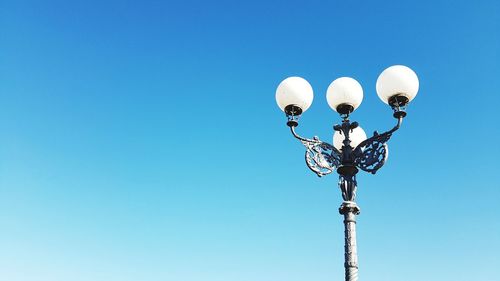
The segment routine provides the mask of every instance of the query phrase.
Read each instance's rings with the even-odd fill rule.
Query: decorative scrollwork
[[[350,123],[346,118],[341,125],[336,125],[334,129],[343,133],[347,137],[341,152],[332,145],[324,142],[315,137],[311,139],[301,137],[295,131],[295,127],[299,124],[290,121],[287,123],[290,128],[292,134],[296,139],[300,140],[306,148],[305,160],[308,167],[320,177],[332,173],[335,169],[345,167],[350,168],[351,172],[355,166],[364,171],[374,174],[385,164],[388,156],[388,146],[386,144],[394,132],[400,128],[402,122],[403,116],[397,116],[398,121],[395,127],[390,130],[380,134],[375,131],[372,137],[362,142],[354,149],[349,145],[349,132],[358,126],[357,122]],[[348,170],[339,171],[339,174],[346,174]],[[353,181],[355,185],[355,179]]]
[[[315,136],[313,139],[304,138],[298,135],[295,131],[295,126],[292,124],[290,124],[290,129],[293,136],[300,141],[306,148],[305,158],[308,168],[315,173],[320,177],[329,174],[335,170],[341,163],[341,155],[339,151],[332,145],[319,140],[319,138]]]
[[[390,138],[392,134],[390,131],[382,134],[378,134],[375,130],[374,136],[366,140],[361,143],[356,147],[356,151],[357,155],[355,163],[359,168],[367,172],[374,174],[384,165],[387,159],[388,155],[388,147],[386,143]]]
[[[340,175],[339,178],[339,187],[341,190],[344,201],[353,202],[355,201],[356,195],[357,185],[356,176],[354,175],[348,176],[344,175]]]
[[[388,154],[388,148],[387,143],[391,137],[393,133],[399,129],[401,125],[404,115],[398,115],[397,117],[398,121],[395,127],[388,131],[381,134],[375,131],[373,136],[360,143],[354,150],[355,156],[355,164],[361,169],[367,172],[374,174],[384,165],[387,160]]]
[[[315,136],[312,140],[308,139],[300,139],[300,140],[306,148],[305,158],[307,166],[320,177],[329,174],[334,171],[336,167],[340,166],[340,155],[338,151],[330,144],[323,142],[316,137]]]

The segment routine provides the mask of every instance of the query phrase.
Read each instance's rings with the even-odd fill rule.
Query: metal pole
[[[357,254],[356,231],[356,215],[360,214],[360,209],[354,201],[344,201],[339,209],[340,214],[344,215],[345,235],[345,261],[344,265],[345,269],[345,281],[358,281],[358,259]]]

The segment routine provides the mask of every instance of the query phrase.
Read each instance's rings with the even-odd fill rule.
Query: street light
[[[406,115],[406,107],[416,96],[419,86],[418,78],[414,71],[404,65],[394,65],[384,70],[379,76],[376,83],[376,91],[381,100],[393,108],[393,115],[397,120],[396,126],[390,130],[380,134],[375,130],[373,137],[368,138],[357,122],[350,122],[349,115],[360,106],[363,96],[363,90],[360,84],[352,78],[342,77],[333,81],[327,89],[327,102],[332,109],[340,114],[343,123],[334,126],[333,145],[322,141],[316,136],[310,139],[299,136],[294,129],[298,126],[299,117],[311,106],[313,99],[313,91],[311,86],[305,79],[298,77],[290,77],[282,81],[279,85],[276,92],[276,100],[280,108],[285,112],[292,135],[301,142],[306,148],[305,158],[307,166],[320,177],[332,173],[335,169],[339,176],[339,186],[342,193],[343,201],[339,209],[340,214],[344,215],[345,235],[345,281],[358,281],[358,266],[356,240],[356,216],[361,212],[355,201],[357,185],[356,176],[359,169],[374,174],[384,165],[388,155],[388,148],[387,143],[394,132],[400,128],[403,119]]]

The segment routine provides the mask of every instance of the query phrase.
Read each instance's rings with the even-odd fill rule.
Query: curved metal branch
[[[290,128],[292,135],[296,138],[301,141],[312,142],[316,141],[315,140],[304,138],[297,134],[295,130],[295,127],[294,126],[290,126]]]
[[[354,150],[355,156],[355,164],[361,169],[367,172],[374,174],[384,165],[387,159],[388,155],[388,148],[387,143],[390,138],[395,131],[399,129],[402,123],[403,117],[399,117],[396,125],[392,129],[381,134],[375,131],[373,136],[360,143]]]
[[[305,138],[298,135],[295,131],[294,126],[290,126],[291,132],[294,137],[302,142],[302,143],[306,148],[305,158],[307,166],[315,173],[320,177],[329,174],[335,170],[340,164],[340,152],[332,145],[322,141],[316,136],[312,139]]]
[[[398,120],[396,125],[390,130],[385,133],[389,133],[391,134],[400,128],[403,120],[403,117],[398,117],[397,120]]]

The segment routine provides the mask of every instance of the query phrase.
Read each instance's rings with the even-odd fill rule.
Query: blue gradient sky
[[[273,100],[275,88],[284,77],[298,75],[309,80],[315,91],[315,102],[301,120],[300,133],[331,141],[331,126],[339,120],[326,104],[325,91],[332,79],[351,75],[363,85],[366,98],[352,117],[368,132],[392,128],[391,110],[375,95],[375,80],[384,67],[402,63],[414,69],[420,77],[420,91],[410,108],[403,127],[390,142],[391,158],[377,176],[360,174],[358,200],[362,210],[358,223],[361,280],[450,281],[499,280],[500,240],[500,174],[497,170],[500,138],[498,110],[500,82],[500,3],[494,1],[167,1],[44,1],[0,0],[0,281],[117,281],[158,280],[181,281],[266,281],[343,280],[343,224],[337,209],[342,202],[335,175],[319,179],[308,170],[303,160],[304,147],[289,136],[283,115]]]

